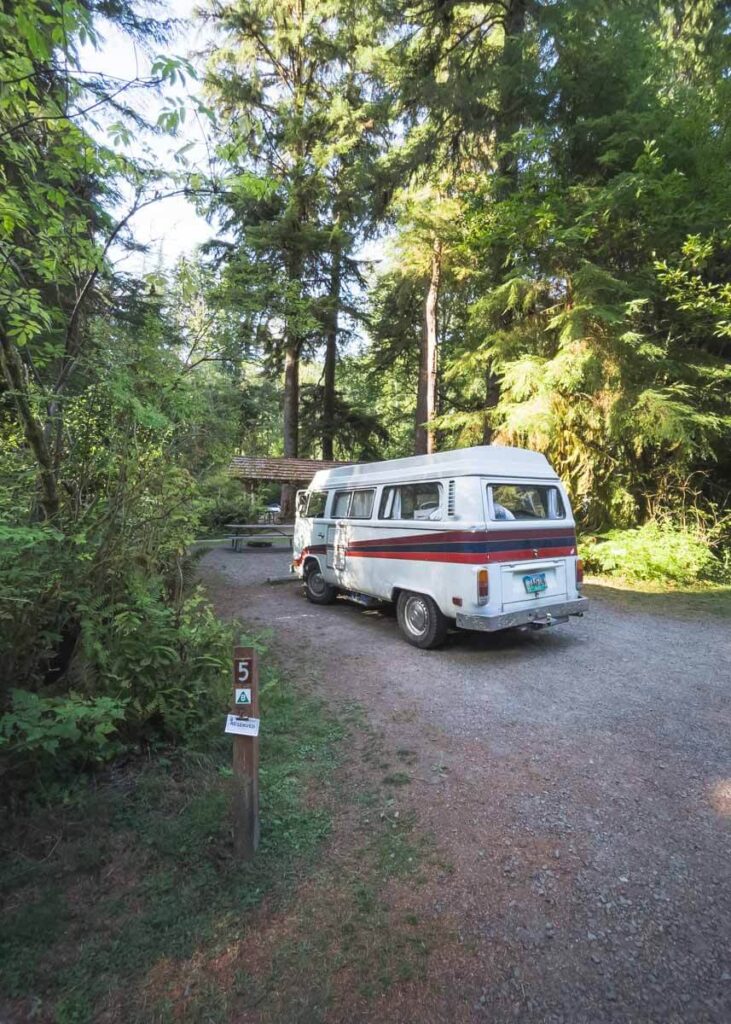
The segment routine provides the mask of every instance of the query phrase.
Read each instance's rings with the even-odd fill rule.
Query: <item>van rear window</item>
[[[529,484],[487,484],[491,518],[495,521],[516,520],[534,521],[539,520],[564,519],[566,514],[560,492],[557,487]]]

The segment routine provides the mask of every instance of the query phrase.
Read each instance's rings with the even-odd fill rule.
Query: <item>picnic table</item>
[[[292,524],[233,523],[227,526],[232,531],[230,539],[232,550],[240,552],[244,543],[254,537],[260,540],[266,540],[280,536],[288,538],[291,546],[294,528]]]

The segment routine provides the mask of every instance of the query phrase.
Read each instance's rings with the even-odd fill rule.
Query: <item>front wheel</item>
[[[305,596],[309,602],[319,605],[325,605],[332,604],[335,600],[337,596],[337,589],[326,581],[318,564],[314,566],[306,572],[304,583],[305,589]]]
[[[447,636],[448,621],[431,597],[417,593],[405,591],[399,594],[397,605],[397,615],[399,626],[404,637],[409,643],[422,649],[432,649],[441,645]]]

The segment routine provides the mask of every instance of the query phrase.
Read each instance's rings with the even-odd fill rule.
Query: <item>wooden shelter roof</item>
[[[230,475],[243,480],[297,483],[309,483],[318,470],[337,468],[348,464],[343,462],[281,457],[271,458],[263,458],[236,456],[231,461],[229,468]]]

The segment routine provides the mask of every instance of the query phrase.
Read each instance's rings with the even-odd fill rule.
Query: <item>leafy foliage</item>
[[[445,189],[462,214],[440,232],[450,249],[450,271],[442,280],[437,433],[441,447],[494,441],[542,450],[569,485],[582,520],[592,529],[634,525],[671,508],[689,475],[699,474],[706,502],[726,502],[731,477],[727,238],[731,214],[729,195],[728,67],[731,60],[727,7],[709,2],[623,5],[596,0],[532,3],[510,0],[504,4],[457,5],[444,12],[431,5],[407,6],[413,28],[399,49],[404,95],[414,116],[400,154],[434,187]],[[373,302],[377,345],[393,352],[413,350],[418,341],[418,311],[427,283],[402,259],[382,277]],[[412,229],[406,223],[398,227],[399,245],[407,245]]]
[[[635,529],[610,531],[593,541],[585,541],[582,550],[586,569],[595,574],[621,577],[631,581],[669,583],[677,585],[690,585],[721,579],[722,563],[709,548],[707,537],[701,535],[652,522]]]
[[[70,769],[91,765],[110,760],[123,748],[116,733],[125,715],[124,702],[106,696],[85,698],[74,693],[61,697],[45,697],[23,690],[11,690],[10,707],[0,721],[0,755],[13,782],[19,775],[36,783],[42,779],[52,778],[57,781],[68,776]]]
[[[175,82],[184,73],[183,62],[168,56],[153,63],[152,78],[120,87],[100,73],[86,74],[80,64],[81,46],[96,39],[94,21],[100,12],[129,34],[157,43],[166,26],[136,13],[132,4],[46,4],[22,0],[0,12],[0,421],[0,712],[4,712],[1,760],[6,782],[22,785],[109,757],[124,744],[190,736],[220,698],[230,637],[192,586],[186,551],[197,530],[203,504],[194,475],[225,444],[225,416],[210,416],[210,405],[225,405],[236,389],[197,357],[196,321],[175,319],[191,301],[190,276],[183,267],[169,292],[164,281],[137,281],[114,274],[107,257],[111,244],[124,238],[130,214],[154,200],[162,177],[158,169],[129,161],[98,140],[111,111],[120,119],[113,133],[122,134],[125,125],[144,130],[141,115],[116,97],[126,90]],[[112,216],[111,209],[125,188],[135,196],[129,214]],[[92,109],[105,114],[98,123],[88,118]],[[222,382],[213,401],[213,379]]]
[[[210,245],[222,269],[218,301],[238,311],[247,343],[263,355],[271,372],[284,373],[282,442],[285,456],[300,454],[299,419],[300,362],[326,342],[319,439],[326,457],[331,458],[338,414],[335,391],[335,365],[345,319],[352,323],[362,317],[357,293],[362,278],[355,254],[356,244],[373,231],[379,175],[377,159],[388,131],[388,96],[382,78],[372,72],[383,24],[378,3],[357,4],[349,0],[324,0],[307,6],[291,0],[228,0],[210,3],[207,14],[221,34],[208,68],[208,86],[218,114],[221,131],[220,154],[227,168],[223,188],[211,201],[234,245],[227,240]]]
[[[240,481],[231,477],[226,469],[220,469],[203,477],[200,483],[200,492],[204,505],[201,521],[203,528],[213,536],[220,535],[231,522],[257,522],[264,511],[264,502],[258,494],[248,495],[244,493]]]

